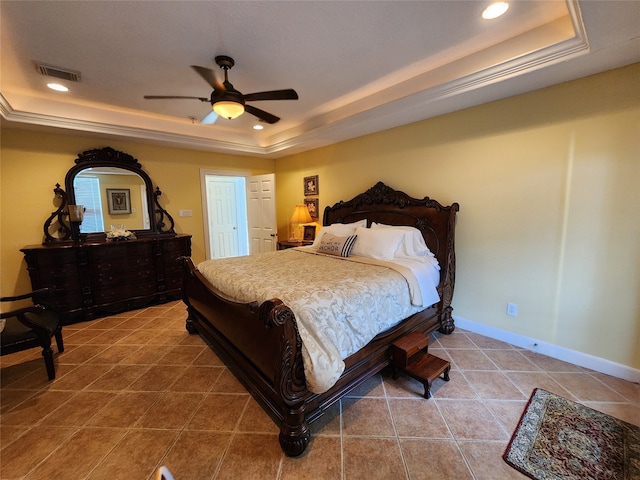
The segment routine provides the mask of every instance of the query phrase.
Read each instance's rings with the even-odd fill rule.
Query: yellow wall
[[[414,196],[428,195],[444,204],[460,202],[457,232],[457,278],[453,305],[459,317],[640,369],[640,248],[640,63],[628,67],[288,157],[275,161],[73,136],[3,129],[2,133],[0,219],[2,294],[27,291],[30,286],[20,247],[42,242],[42,224],[53,209],[53,186],[63,178],[79,152],[108,145],[134,155],[163,191],[161,203],[176,218],[176,230],[194,235],[194,261],[205,259],[199,177],[199,168],[249,170],[255,174],[276,172],[279,238],[288,238],[289,218],[295,205],[303,200],[302,177],[319,174],[320,208],[351,197],[381,180]],[[518,318],[506,317],[506,302],[518,303]],[[193,209],[193,218],[178,218],[177,209]]]
[[[340,200],[347,200],[380,181],[418,197],[427,195],[445,204],[460,202],[457,230],[457,279],[453,302],[454,314],[466,319],[640,369],[640,246],[640,64],[609,72],[284,158],[276,161],[280,239],[286,228],[286,217],[302,197],[302,177],[319,174],[320,210]],[[519,305],[516,319],[506,315],[507,301]]]
[[[53,188],[57,182],[64,188],[65,173],[73,166],[78,154],[87,150],[108,146],[135,156],[156,185],[163,191],[159,202],[174,217],[176,233],[187,233],[192,235],[192,250],[194,262],[205,260],[205,251],[200,188],[200,168],[236,171],[245,170],[255,174],[272,173],[275,169],[273,160],[249,157],[188,150],[81,136],[49,133],[3,128],[1,137],[0,176],[0,248],[1,295],[10,295],[30,291],[31,287],[26,265],[19,250],[26,245],[39,244],[44,240],[43,225],[48,216],[55,210]],[[192,210],[193,217],[178,217],[178,210]]]

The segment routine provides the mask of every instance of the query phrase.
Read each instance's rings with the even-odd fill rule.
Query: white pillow
[[[403,238],[404,232],[387,229],[372,229],[361,227],[355,229],[355,235],[357,235],[357,240],[352,250],[351,254],[355,256],[359,256],[382,260],[390,260],[394,257],[395,253]]]
[[[417,228],[409,226],[398,226],[375,223],[375,221],[370,228],[375,229],[391,229],[403,232],[403,239],[401,244],[396,253],[396,256],[425,256],[434,257],[435,255],[430,251],[425,242],[423,235]]]
[[[366,219],[360,221],[348,224],[336,223],[327,226],[323,226],[318,233],[311,247],[317,249],[320,245],[324,233],[328,233],[337,236],[348,236],[353,235],[357,227],[366,227],[367,222]]]

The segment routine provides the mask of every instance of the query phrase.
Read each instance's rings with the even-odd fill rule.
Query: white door
[[[205,205],[206,234],[208,246],[207,258],[223,258],[244,255],[248,254],[247,222],[245,188],[245,177],[210,175],[205,175],[204,184],[206,200]]]
[[[276,250],[277,242],[277,228],[275,194],[275,174],[267,174],[263,175],[247,177],[248,232],[249,234],[249,250],[251,254]]]

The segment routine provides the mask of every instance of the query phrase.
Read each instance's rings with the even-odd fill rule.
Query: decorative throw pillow
[[[337,236],[349,236],[354,234],[356,228],[360,226],[366,227],[367,222],[366,220],[362,220],[357,222],[347,224],[337,223],[322,227],[316,236],[311,248],[318,248],[322,240],[323,235],[327,233]]]
[[[345,237],[336,236],[325,232],[323,236],[317,251],[321,253],[345,257],[349,257],[351,251],[355,243],[356,243],[357,235],[353,235]]]

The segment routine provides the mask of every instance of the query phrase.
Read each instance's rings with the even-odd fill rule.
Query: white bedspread
[[[433,283],[434,280],[416,279],[407,265],[396,267],[377,261],[356,257],[343,258],[316,254],[298,248],[249,256],[205,261],[198,265],[198,269],[218,290],[240,302],[256,301],[260,303],[275,298],[282,300],[295,314],[298,328],[303,344],[302,352],[307,386],[312,392],[321,393],[333,386],[345,369],[343,360],[363,347],[379,333],[393,326],[405,318],[439,301],[437,294],[425,296],[420,283]],[[439,273],[426,275],[432,279],[439,278]]]

